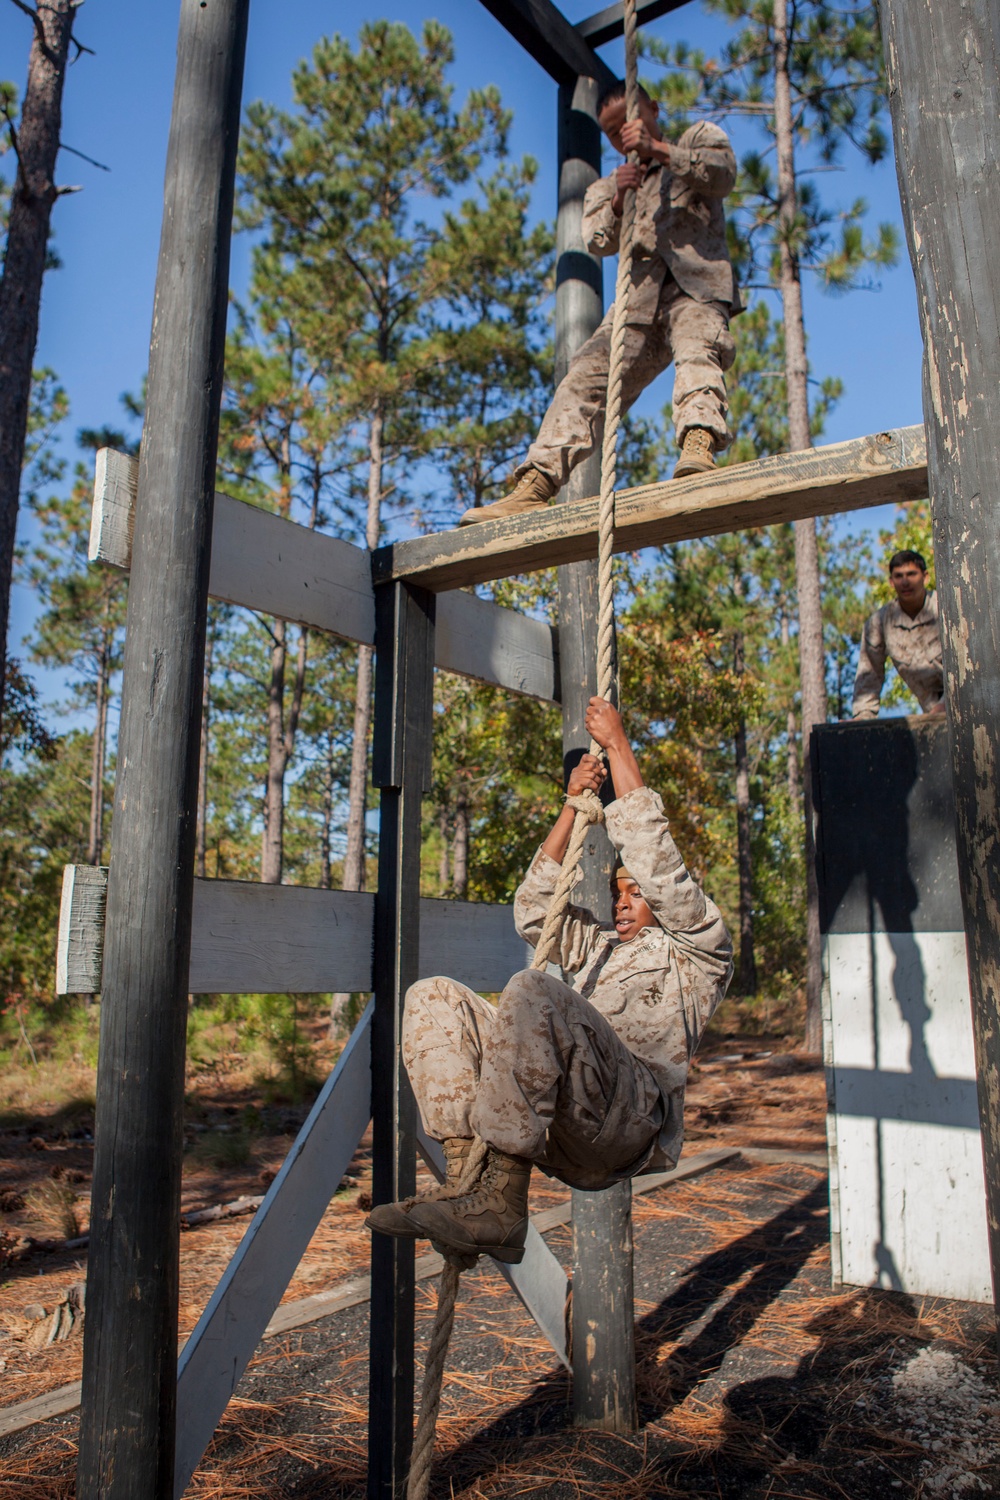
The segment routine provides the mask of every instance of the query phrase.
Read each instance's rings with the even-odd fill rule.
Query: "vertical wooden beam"
[[[419,977],[419,911],[422,796],[431,783],[434,639],[434,595],[402,582],[376,588],[376,666],[373,779],[381,794],[378,874],[374,934],[375,1005],[372,1038],[373,1195],[375,1204],[401,1199],[415,1191],[416,1106],[399,1050],[405,990]],[[412,1444],[414,1383],[414,1243],[372,1235],[368,1500],[399,1500],[403,1493]]]
[[[996,189],[996,165],[1000,152],[1000,11],[993,0],[880,0],[900,190],[924,336],[924,397],[938,590],[957,817],[958,862],[970,977],[994,1296],[1000,1295],[1000,886],[998,778],[1000,759],[1000,451],[1000,199]]]
[[[175,1433],[182,1116],[202,678],[212,513],[227,308],[229,254],[248,0],[182,0],[150,354],[148,398],[140,461],[107,907],[92,1210],[77,1495],[83,1500],[167,1500],[172,1497]]]
[[[573,1279],[572,1324],[574,1421],[581,1426],[632,1432],[636,1424],[630,1183],[623,1183],[597,1194],[573,1191]],[[602,145],[596,118],[597,82],[586,77],[559,88],[559,197],[557,229],[556,380],[562,379],[574,354],[599,325],[603,312],[602,264],[585,249],[581,229],[583,200],[587,187],[600,175]],[[564,760],[567,773],[588,742],[584,721],[588,699],[596,690],[597,624],[597,562],[585,562],[559,568],[559,614]],[[595,828],[584,853],[584,882],[575,897],[599,912],[606,909],[613,852],[603,828]],[[600,457],[597,453],[576,469],[560,499],[571,503],[600,490]]]

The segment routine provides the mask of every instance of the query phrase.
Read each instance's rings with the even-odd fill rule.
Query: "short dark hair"
[[[624,99],[626,95],[626,84],[624,80],[617,80],[606,87],[599,95],[596,108],[596,112],[598,119],[606,106],[612,103]],[[651,104],[655,102],[644,87],[639,83],[639,92],[641,97]]]
[[[927,564],[923,556],[914,550],[910,549],[904,549],[895,553],[888,562],[888,571],[890,575],[896,568],[909,564],[916,564],[924,574],[928,571]]]

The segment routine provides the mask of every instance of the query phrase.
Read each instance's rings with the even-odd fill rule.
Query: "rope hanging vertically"
[[[613,563],[617,442],[621,421],[625,338],[633,253],[632,246],[636,207],[634,190],[627,190],[624,200],[610,347],[598,525],[598,594],[597,695],[617,701]],[[437,1309],[425,1364],[424,1378],[407,1489],[407,1500],[427,1500],[445,1363],[453,1323],[461,1271],[473,1263],[470,1258],[446,1254],[438,1289]],[[597,793],[588,790],[567,800],[575,809],[574,824],[531,967],[544,969],[556,947],[590,825],[603,821],[603,809]],[[638,117],[637,32],[636,0],[624,0],[624,33],[626,68],[626,121]],[[457,1197],[468,1191],[478,1178],[487,1151],[483,1142],[476,1138],[460,1182],[451,1195]],[[591,740],[590,753],[601,754],[601,746]],[[629,162],[637,162],[637,154],[629,152]]]

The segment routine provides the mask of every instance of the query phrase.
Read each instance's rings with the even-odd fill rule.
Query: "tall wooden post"
[[[175,1427],[182,1117],[202,680],[212,515],[225,336],[234,181],[249,0],[182,0],[150,354],[148,398],[141,452],[128,611],[112,847],[108,888],[78,1486],[79,1500],[172,1500]]]
[[[572,1301],[573,1411],[576,1424],[616,1431],[634,1431],[636,1420],[631,1211],[631,1188],[626,1182],[599,1193],[573,1192],[573,1297]],[[559,194],[557,232],[556,381],[561,380],[574,354],[599,325],[603,312],[602,264],[583,245],[581,225],[584,194],[601,172],[601,134],[596,122],[597,82],[587,77],[559,88]],[[562,688],[564,761],[568,771],[588,742],[584,721],[587,702],[596,691],[598,597],[596,561],[559,568],[560,673]],[[584,853],[584,880],[575,897],[599,913],[608,907],[613,851],[603,828],[595,828]],[[597,493],[600,487],[600,454],[596,454],[575,470],[560,499],[567,502]]]
[[[957,822],[959,872],[969,966],[994,1294],[1000,1294],[1000,806],[997,799],[1000,756],[1000,218],[995,169],[1000,155],[1000,11],[992,0],[880,0],[898,175],[924,338],[924,407]]]
[[[375,907],[374,948],[375,1006],[372,1037],[373,1202],[396,1201],[415,1192],[416,1106],[402,1060],[400,1046],[403,1003],[407,988],[418,978],[421,822],[422,796],[431,783],[435,596],[405,583],[392,583],[376,589],[376,667],[373,778],[381,793],[378,880]],[[373,1234],[371,1257],[371,1289],[368,1500],[397,1500],[403,1493],[412,1446],[414,1395],[414,1242]]]

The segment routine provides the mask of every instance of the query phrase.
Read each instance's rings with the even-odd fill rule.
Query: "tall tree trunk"
[[[757,978],[754,945],[753,897],[753,871],[751,837],[749,762],[745,719],[741,712],[735,736],[735,751],[740,938],[739,994],[752,997],[757,991]],[[743,632],[736,632],[734,639],[734,668],[741,676],[745,669]]]
[[[87,863],[93,866],[100,866],[103,848],[104,794],[110,646],[106,634],[98,658],[98,669],[95,696],[95,722],[92,753],[91,782],[91,797]]]
[[[320,843],[320,858],[319,889],[331,889],[331,862],[334,768],[334,736],[331,728],[327,733],[325,750]]]
[[[211,702],[211,679],[213,667],[214,635],[210,618],[206,636],[206,653],[203,683],[197,817],[196,858],[196,873],[199,878],[207,878],[207,799]]]
[[[456,805],[454,824],[453,857],[453,885],[456,898],[462,900],[466,899],[468,887],[469,820],[468,800],[464,791],[459,794]]]
[[[264,829],[262,843],[261,882],[267,884],[281,884],[283,868],[284,802],[284,780],[294,747],[305,682],[308,632],[305,627],[300,627],[292,699],[285,719],[285,673],[287,650],[287,623],[278,619],[274,620],[268,707],[268,764],[265,795]]]
[[[447,807],[442,806],[439,811],[438,822],[440,839],[441,843],[439,861],[439,894],[442,898],[447,896],[451,886],[450,873],[449,817]]]
[[[790,808],[794,809],[800,794],[800,784],[797,737],[797,723],[794,707],[790,705],[788,709],[786,723],[787,785]],[[783,612],[781,618],[781,637],[782,645],[787,648],[790,640],[789,621],[787,612]]]
[[[40,301],[52,207],[59,193],[53,179],[60,140],[62,92],[77,0],[48,0],[33,13],[34,35],[30,51],[26,89],[18,130],[11,133],[18,164],[10,205],[3,271],[0,281],[0,711],[2,715],[9,608],[19,496],[30,400],[32,367],[37,339]]]
[[[343,890],[359,891],[365,888],[365,826],[367,806],[368,746],[371,722],[374,649],[362,644],[358,649],[355,703],[349,788],[347,837],[342,885]],[[380,510],[382,493],[384,460],[383,445],[384,415],[380,403],[375,405],[370,422],[366,544],[371,552],[378,546],[380,535]],[[349,992],[337,992],[331,998],[330,1032],[336,1031],[338,1021],[350,999]]]
[[[803,801],[805,810],[807,889],[807,998],[804,1046],[809,1053],[821,1050],[821,953],[818,892],[814,858],[814,820],[812,803],[809,741],[812,726],[827,719],[818,546],[815,519],[809,518],[795,522],[795,554],[799,620],[799,649],[802,714]],[[808,377],[800,266],[794,240],[797,200],[789,57],[788,0],[774,0],[775,58],[775,134],[778,178],[780,281],[783,309],[790,450],[797,451],[811,447],[807,381]]]

